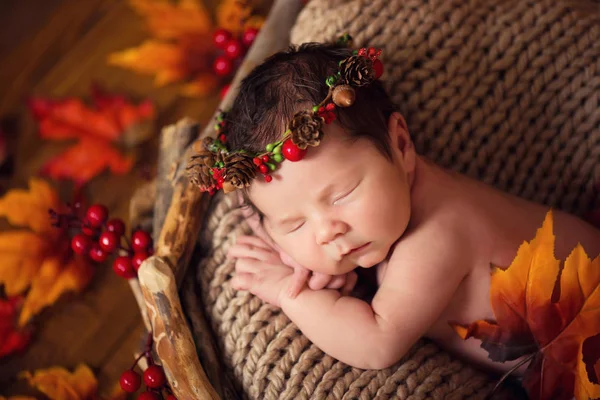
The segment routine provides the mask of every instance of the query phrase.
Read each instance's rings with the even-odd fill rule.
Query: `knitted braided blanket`
[[[600,205],[596,183],[600,177],[600,13],[598,3],[549,0],[333,0],[309,2],[292,30],[292,42],[331,41],[346,31],[354,37],[356,46],[382,47],[386,85],[407,121],[418,151],[444,167],[463,173],[518,196],[581,215]],[[216,334],[225,364],[242,397],[256,399],[479,399],[488,394],[495,383],[493,378],[463,363],[423,338],[397,365],[381,371],[354,369],[328,356],[310,342],[282,312],[251,295],[233,290],[228,283],[235,265],[224,257],[237,236],[251,232],[231,196],[216,196],[200,237],[202,260],[192,274],[201,291],[188,284],[182,297],[187,309],[202,306]],[[519,395],[503,391],[497,395],[515,399]],[[193,331],[198,325],[190,314]]]

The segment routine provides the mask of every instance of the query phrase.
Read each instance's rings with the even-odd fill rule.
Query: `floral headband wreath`
[[[297,112],[289,123],[286,130],[279,141],[267,144],[264,151],[255,154],[243,149],[233,150],[227,149],[225,113],[221,112],[217,117],[217,124],[215,125],[216,137],[207,137],[203,139],[196,154],[191,157],[186,168],[188,176],[193,184],[199,186],[201,191],[212,194],[221,189],[226,193],[249,186],[258,173],[262,174],[266,183],[272,180],[270,173],[276,169],[278,164],[285,160],[296,162],[302,160],[309,146],[315,147],[319,145],[323,135],[322,128],[324,124],[329,124],[335,120],[335,107],[346,108],[355,103],[355,87],[367,86],[383,74],[383,63],[378,59],[382,50],[371,47],[354,50],[353,55],[340,61],[337,73],[327,77],[326,83],[329,88],[326,98],[311,109]],[[338,39],[337,44],[351,46],[352,37],[346,34]]]

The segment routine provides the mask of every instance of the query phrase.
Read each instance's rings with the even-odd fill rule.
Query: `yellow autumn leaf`
[[[86,365],[80,364],[73,373],[62,367],[51,367],[47,369],[38,370],[33,373],[26,371],[19,374],[19,377],[26,379],[29,384],[53,400],[84,400],[94,398],[98,387],[97,381],[92,371]]]
[[[52,400],[88,400],[92,399],[117,400],[125,400],[127,394],[120,387],[117,382],[109,392],[108,397],[100,397],[98,394],[98,383],[96,378],[90,368],[84,364],[79,364],[73,372],[69,372],[67,369],[57,366],[39,370],[32,373],[25,371],[20,373],[19,377],[26,379],[29,384],[44,394]],[[12,397],[5,400],[28,400],[29,398]]]
[[[0,198],[0,217],[5,217],[12,225],[27,229],[17,229],[0,232],[0,283],[9,297],[19,295],[27,290],[19,319],[19,326],[23,326],[36,314],[45,307],[52,304],[65,292],[82,290],[89,282],[93,273],[92,265],[87,259],[74,257],[70,249],[70,240],[66,230],[53,227],[49,213],[49,209],[60,210],[61,206],[58,195],[48,183],[40,179],[32,178],[29,183],[29,190],[13,189]]]
[[[180,0],[175,2],[163,0],[130,0],[130,4],[145,20],[152,37],[136,47],[113,53],[109,55],[108,60],[109,64],[129,69],[141,74],[154,75],[154,82],[158,87],[183,80],[187,85],[181,90],[184,95],[204,95],[214,90],[218,84],[217,77],[211,73],[215,49],[212,43],[212,33],[214,26],[206,9],[200,0]]]

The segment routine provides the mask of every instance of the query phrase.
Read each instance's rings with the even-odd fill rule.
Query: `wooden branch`
[[[218,400],[219,396],[211,385],[199,362],[194,343],[180,301],[172,270],[160,257],[152,256],[143,262],[138,272],[138,277],[140,281],[149,319],[151,323],[155,348],[175,396],[179,399],[195,399]]]
[[[173,194],[175,176],[180,162],[187,162],[182,157],[188,145],[198,136],[199,128],[199,124],[188,118],[184,118],[175,124],[169,125],[163,128],[161,132],[158,156],[158,161],[156,191],[156,196],[154,204],[153,229],[153,233],[152,237],[157,238],[159,237]]]
[[[176,174],[173,197],[165,219],[163,227],[157,241],[156,254],[164,258],[173,269],[179,283],[184,275],[180,270],[184,270],[189,262],[194,244],[204,216],[205,207],[201,206],[202,193],[190,183],[185,171],[185,163],[181,163]],[[275,0],[270,13],[238,71],[225,97],[218,108],[224,110],[230,107],[237,93],[240,82],[248,73],[273,53],[285,49],[289,44],[289,33],[301,8],[301,2],[297,0]],[[217,114],[216,112],[211,121],[203,131],[199,139],[212,134]],[[186,161],[193,153],[193,146],[188,146],[184,157]]]

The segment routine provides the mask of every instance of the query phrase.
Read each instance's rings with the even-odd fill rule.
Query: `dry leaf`
[[[92,264],[85,258],[74,257],[70,249],[70,241],[66,230],[53,227],[48,213],[49,209],[60,210],[61,206],[57,193],[44,181],[32,177],[29,184],[29,190],[13,189],[0,199],[0,216],[6,217],[12,226],[24,228],[0,232],[0,283],[9,297],[18,295],[27,291],[17,325],[21,327],[45,307],[52,304],[64,293],[70,291],[79,291],[86,287],[91,279],[93,272]]]
[[[137,105],[131,104],[124,96],[108,94],[95,87],[92,94],[93,106],[89,107],[79,98],[70,98],[59,100],[51,100],[38,97],[30,99],[29,106],[39,125],[39,133],[42,138],[52,140],[78,139],[77,143],[46,163],[42,168],[42,173],[55,179],[71,179],[80,185],[90,180],[108,167],[114,175],[128,172],[133,164],[133,156],[123,156],[114,146],[115,144],[131,147],[149,138],[152,133],[152,123],[154,116],[154,106],[147,100]]]
[[[554,242],[552,214],[550,210],[532,242],[522,244],[510,267],[505,270],[495,269],[492,277],[490,298],[497,322],[477,321],[469,326],[451,324],[463,339],[474,337],[482,340],[482,347],[487,350],[491,359],[499,362],[510,361],[534,352],[535,357],[527,369],[523,383],[531,399],[570,399],[575,395],[578,400],[600,398],[600,256],[591,261],[579,244],[567,258],[562,269],[560,261],[554,258]]]
[[[160,86],[179,81],[188,81],[183,88],[184,94],[202,96],[212,91],[217,87],[218,80],[212,73],[212,64],[215,52],[212,42],[212,32],[214,28],[209,16],[201,1],[197,0],[181,0],[177,2],[162,0],[130,0],[131,6],[141,15],[145,18],[149,29],[154,38],[146,41],[139,46],[111,54],[108,59],[110,64],[130,69],[139,73],[155,75],[155,85]]]
[[[96,378],[90,368],[84,364],[80,364],[72,373],[62,367],[52,367],[47,369],[37,370],[33,374],[26,371],[21,373],[20,377],[26,379],[30,385],[34,387],[52,400],[81,400],[100,399],[98,392],[98,383]],[[105,400],[126,400],[126,393],[119,388],[115,387],[110,393],[108,397],[101,397]],[[7,400],[16,400],[16,398],[11,398]]]

